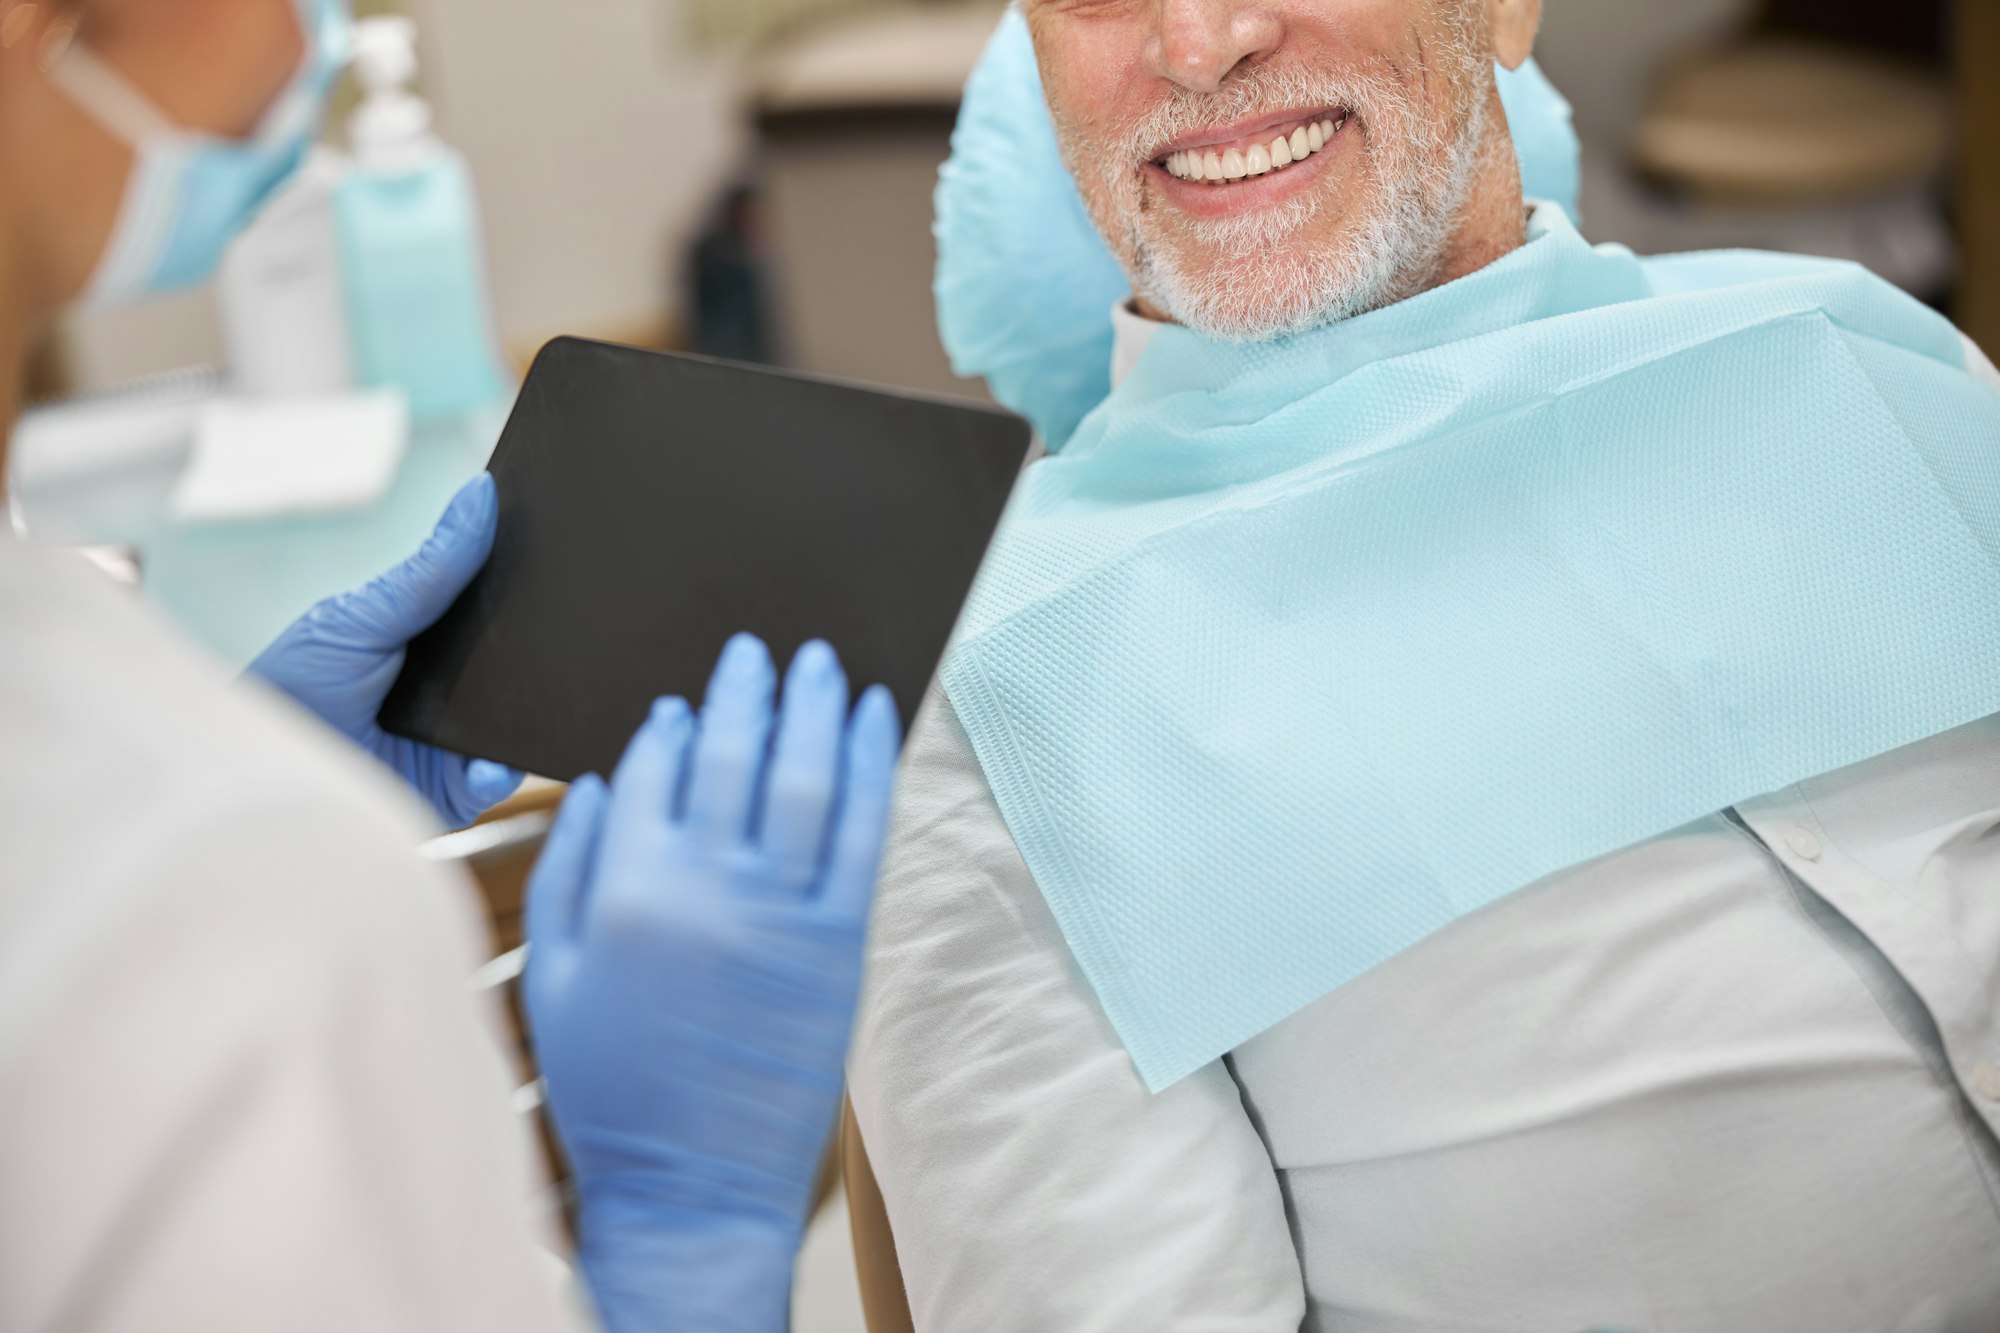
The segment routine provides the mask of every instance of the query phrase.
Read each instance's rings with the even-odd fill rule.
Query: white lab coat
[[[528,1209],[536,1177],[525,1129],[506,1109],[510,1085],[489,1006],[465,985],[485,946],[470,885],[417,861],[412,847],[427,831],[421,808],[387,776],[277,699],[233,683],[79,559],[0,541],[0,1327],[14,1333],[48,1330],[222,1333],[223,1329],[498,1333],[575,1327]]]

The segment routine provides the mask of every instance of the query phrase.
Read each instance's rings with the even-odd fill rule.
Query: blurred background
[[[547,339],[563,333],[761,361],[912,388],[979,396],[982,386],[953,378],[938,342],[931,300],[931,193],[965,79],[1004,5],[987,0],[360,0],[362,13],[412,19],[416,68],[399,69],[394,33],[375,67],[378,96],[421,95],[438,138],[462,155],[476,209],[451,223],[484,241],[469,301],[495,392],[434,411],[413,386],[393,412],[376,403],[289,414],[282,396],[246,415],[240,401],[251,378],[299,371],[250,365],[301,316],[252,282],[248,296],[207,290],[141,310],[73,317],[39,353],[32,391],[42,405],[17,432],[9,491],[14,525],[33,538],[84,545],[234,666],[315,599],[355,583],[415,547],[455,486],[485,461],[504,419],[508,386]],[[1573,103],[1584,150],[1583,231],[1646,252],[1744,245],[1855,258],[1947,313],[1990,352],[2000,352],[2000,0],[1548,0],[1540,61]],[[854,1333],[861,1325],[844,1213],[824,1212],[803,1259],[797,1327],[810,1333]],[[329,421],[347,422],[368,450],[334,444],[339,476],[312,471]],[[363,93],[348,88],[328,137],[343,149]]]
[[[339,333],[337,278],[289,270],[342,267],[307,244],[305,200],[289,232],[277,220],[215,292],[71,319],[38,355],[33,396],[63,406],[31,416],[14,438],[10,492],[15,527],[33,537],[112,548],[120,567],[141,566],[149,594],[227,661],[240,662],[317,595],[346,586],[422,533],[458,479],[483,462],[506,411],[506,389],[547,339],[565,333],[772,363],[897,386],[979,396],[983,386],[954,378],[938,342],[931,296],[931,197],[964,80],[1003,7],[1001,0],[576,0],[557,9],[535,0],[357,0],[362,15],[400,15],[411,26],[369,46],[331,121],[323,197],[376,140],[410,129],[397,99],[416,93],[437,139],[457,155],[466,202],[448,218],[388,191],[350,188],[343,240],[375,269],[365,326]],[[2000,347],[2000,0],[1548,0],[1539,59],[1573,105],[1584,149],[1582,229],[1647,253],[1741,245],[1853,258],[1946,312],[1989,351]],[[370,446],[306,452],[321,429],[283,413],[218,412],[216,401],[398,379],[418,418],[405,428],[384,403],[349,417]],[[453,274],[454,239],[468,240],[477,260]],[[343,341],[382,365],[337,365]],[[297,435],[290,460],[253,442]],[[300,345],[325,350],[324,367],[287,357]],[[431,305],[456,313],[437,328]]]
[[[403,11],[418,21],[422,91],[435,107],[438,131],[470,161],[484,220],[494,311],[503,347],[517,363],[557,332],[718,351],[898,384],[958,390],[937,347],[929,300],[929,199],[962,82],[1002,5],[985,0],[580,0],[557,11],[531,0],[362,0],[361,11]],[[1642,252],[1741,244],[1855,257],[1950,313],[1985,346],[2000,344],[2000,7],[1987,0],[1678,0],[1549,0],[1539,59],[1573,104],[1586,151],[1584,226],[1591,238],[1624,241]],[[201,294],[154,308],[74,321],[47,366],[46,388],[96,389],[223,357],[213,301]]]

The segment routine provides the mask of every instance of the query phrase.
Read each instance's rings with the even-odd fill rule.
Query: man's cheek
[[[1076,126],[1098,136],[1118,125],[1122,106],[1144,96],[1150,80],[1144,64],[1146,24],[1089,22],[1050,16],[1037,28],[1031,28],[1044,88],[1052,107]]]

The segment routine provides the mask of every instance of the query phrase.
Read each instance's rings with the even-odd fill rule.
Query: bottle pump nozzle
[[[366,95],[350,121],[350,144],[364,168],[391,169],[400,165],[422,166],[441,148],[431,134],[432,114],[429,104],[409,89],[419,70],[416,24],[407,17],[388,16],[363,19],[356,23],[354,41],[355,70]]]

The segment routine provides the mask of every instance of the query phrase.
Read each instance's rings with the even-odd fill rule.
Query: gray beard
[[[1469,41],[1464,51],[1442,52],[1454,88],[1462,90],[1453,114],[1440,124],[1399,84],[1385,78],[1337,79],[1252,69],[1214,96],[1186,95],[1168,101],[1128,136],[1125,144],[1102,156],[1092,209],[1107,236],[1122,236],[1135,291],[1176,321],[1210,338],[1238,343],[1292,335],[1396,302],[1433,285],[1489,147],[1490,115],[1482,81],[1467,75],[1485,62]],[[1324,202],[1312,192],[1243,218],[1183,222],[1174,246],[1151,234],[1151,217],[1142,206],[1144,177],[1133,168],[1154,146],[1206,126],[1244,118],[1266,109],[1316,105],[1343,106],[1367,133],[1364,163],[1376,197],[1336,246],[1306,241]]]

